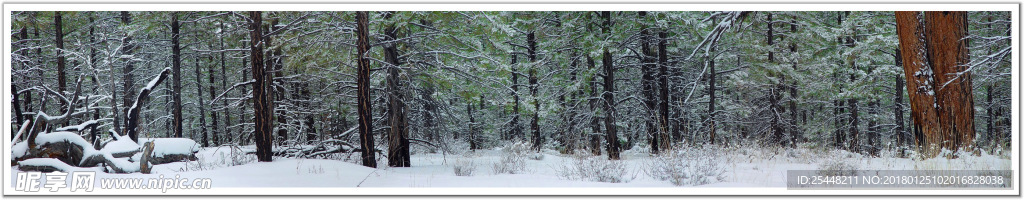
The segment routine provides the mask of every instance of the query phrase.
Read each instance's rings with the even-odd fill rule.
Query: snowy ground
[[[643,151],[627,151],[622,153],[622,161],[614,162],[598,157],[586,158],[560,154],[556,152],[528,153],[517,158],[523,165],[520,172],[513,174],[496,172],[495,167],[507,164],[508,152],[501,149],[479,150],[458,155],[430,153],[413,154],[410,168],[389,168],[383,160],[377,170],[342,160],[277,158],[272,162],[253,162],[251,155],[233,157],[230,148],[203,148],[198,155],[199,161],[170,163],[155,166],[152,174],[114,174],[100,173],[97,178],[179,176],[183,178],[211,178],[214,188],[227,187],[786,187],[785,170],[816,170],[825,167],[864,170],[902,169],[911,170],[940,169],[1011,170],[1012,163],[1007,154],[974,156],[966,155],[958,159],[937,158],[925,160],[898,158],[888,151],[876,158],[834,150],[743,148],[676,149],[684,152],[674,159],[656,158]],[[592,176],[611,176],[620,183],[600,182]],[[472,175],[456,176],[455,167],[473,170]],[[690,179],[675,182],[658,176]],[[13,166],[12,177],[21,170]]]

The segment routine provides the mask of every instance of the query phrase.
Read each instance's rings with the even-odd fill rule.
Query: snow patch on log
[[[67,164],[57,159],[51,158],[35,158],[31,159],[28,159],[18,162],[19,168],[17,169],[24,171],[32,171],[49,172],[60,171],[64,172],[79,171],[101,171],[95,168],[91,168],[75,167]]]
[[[185,160],[195,161],[198,158],[194,155],[200,150],[201,146],[193,140],[185,138],[140,138],[137,144],[142,145],[148,142],[152,141],[154,145],[154,150],[153,148],[151,163],[156,164],[160,164],[180,161]]]
[[[115,157],[128,157],[140,152],[141,147],[137,144],[129,139],[119,139],[105,144],[101,150],[101,151],[106,152],[111,154]]]

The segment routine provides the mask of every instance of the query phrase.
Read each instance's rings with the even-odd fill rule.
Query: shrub
[[[588,156],[584,153],[573,156],[573,161],[562,166],[562,168],[559,172],[561,177],[570,180],[582,180],[599,182],[620,183],[628,182],[636,178],[635,174],[630,175],[627,167],[622,161],[610,160],[597,156]]]
[[[452,166],[453,168],[454,174],[457,176],[472,176],[476,168],[475,164],[470,160],[459,160],[455,162],[456,163]]]
[[[524,143],[520,142],[516,142],[505,146],[502,148],[502,152],[501,157],[498,162],[494,163],[492,169],[495,174],[516,174],[523,173],[526,168],[525,162],[527,155],[530,151],[529,144]]]
[[[830,157],[831,158],[819,163],[818,166],[817,174],[823,176],[852,176],[857,175],[857,172],[860,168],[859,163],[855,160],[850,162],[850,160],[855,158],[845,159],[849,156],[835,155]]]
[[[673,151],[664,153],[651,159],[647,164],[646,173],[653,178],[664,181],[668,181],[677,186],[692,185],[703,185],[723,181],[725,178],[725,172],[724,167],[714,158],[718,157],[718,153],[710,149],[702,148],[681,147]]]

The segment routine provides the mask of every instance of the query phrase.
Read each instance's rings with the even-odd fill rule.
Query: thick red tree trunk
[[[895,13],[901,52],[911,105],[911,116],[914,122],[915,134],[919,135],[917,143],[926,157],[934,157],[941,149],[958,150],[971,150],[975,133],[973,121],[974,116],[971,80],[971,75],[966,65],[969,61],[967,46],[967,12],[934,11],[924,12],[903,11]]]

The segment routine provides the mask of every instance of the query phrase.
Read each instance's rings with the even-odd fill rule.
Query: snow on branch
[[[703,46],[705,56],[709,56],[710,49],[716,46],[718,42],[721,38],[722,34],[730,28],[737,22],[752,11],[731,11],[729,12],[721,12],[713,14],[709,19],[720,15],[725,15],[724,20],[718,23],[712,31],[695,47],[693,51],[686,59],[687,60],[691,59]]]

